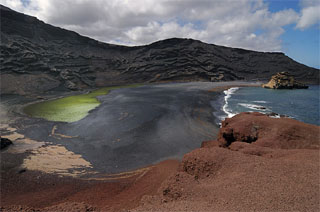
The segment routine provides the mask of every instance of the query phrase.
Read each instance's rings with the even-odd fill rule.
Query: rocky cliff
[[[266,88],[277,89],[307,89],[308,87],[308,86],[295,80],[293,76],[292,76],[287,72],[281,72],[272,76],[270,81],[267,83],[262,85],[262,87]]]
[[[282,53],[266,53],[226,47],[208,44],[195,40],[174,38],[156,42],[149,45],[132,47],[107,44],[80,35],[74,32],[49,25],[31,16],[16,12],[4,6],[0,6],[1,19],[1,93],[30,93],[61,89],[73,89],[92,88],[102,86],[136,83],[170,81],[217,81],[240,80],[265,80],[275,73],[282,71],[288,71],[297,79],[310,83],[319,83],[319,70],[304,65],[296,62]]]

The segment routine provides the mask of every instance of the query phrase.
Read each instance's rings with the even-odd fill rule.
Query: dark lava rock
[[[22,169],[17,172],[20,174],[21,174],[27,171],[26,169]]]
[[[0,145],[1,143],[0,148],[1,150],[4,149],[10,145],[14,144],[12,142],[12,141],[6,138],[2,138],[1,136],[1,138]]]
[[[278,89],[307,89],[308,87],[308,86],[296,81],[292,75],[291,75],[287,72],[281,72],[272,76],[270,81],[266,84],[264,84],[261,86],[265,88]]]
[[[282,53],[259,52],[236,48],[231,48],[204,43],[198,40],[173,38],[156,42],[149,45],[130,47],[109,44],[100,42],[67,30],[47,24],[34,17],[22,14],[0,5],[1,42],[0,46],[1,54],[0,58],[1,64],[1,92],[10,94],[41,93],[51,90],[68,90],[135,83],[178,81],[220,81],[243,80],[267,80],[269,76],[281,71],[288,71],[297,79],[302,80],[306,83],[319,83],[319,70],[296,62]]]

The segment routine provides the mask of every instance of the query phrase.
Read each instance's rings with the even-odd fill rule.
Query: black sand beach
[[[26,151],[32,154],[25,161],[24,167],[56,174],[66,174],[70,173],[79,176],[85,176],[100,173],[117,173],[132,170],[150,165],[166,159],[180,159],[186,153],[200,146],[202,141],[215,139],[218,127],[215,123],[210,101],[217,99],[218,92],[208,92],[208,90],[218,87],[246,84],[246,82],[224,82],[218,83],[195,82],[191,83],[174,83],[142,86],[137,88],[128,88],[115,90],[106,95],[98,97],[101,102],[100,106],[90,112],[88,116],[83,119],[73,123],[53,122],[37,118],[33,118],[20,114],[14,114],[20,117],[9,126],[16,129],[14,133],[22,134],[17,140],[23,137],[36,142],[43,142],[37,150],[30,148]],[[69,155],[70,166],[58,166],[50,163],[61,163],[66,159],[60,155]],[[40,160],[52,165],[49,171],[44,164],[33,165]],[[13,133],[5,131],[3,135]],[[8,149],[8,153],[4,152],[3,154],[11,154]],[[61,157],[54,156],[59,154]]]

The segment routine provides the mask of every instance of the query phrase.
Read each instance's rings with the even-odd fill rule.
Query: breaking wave
[[[233,87],[229,89],[224,91],[225,97],[224,96],[225,103],[222,109],[226,113],[228,118],[230,118],[236,115],[236,113],[233,113],[231,109],[229,108],[228,107],[228,100],[231,96],[233,94],[240,88],[238,87]],[[223,119],[226,117],[220,117]]]
[[[269,103],[266,101],[252,101],[255,103]]]
[[[254,104],[238,103],[238,105],[239,105],[246,108],[253,110],[260,111],[269,111],[271,110],[266,107],[261,105]]]

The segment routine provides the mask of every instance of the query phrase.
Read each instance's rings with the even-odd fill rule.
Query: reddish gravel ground
[[[174,160],[166,160],[154,166],[148,167],[147,171],[133,176],[106,181],[92,180],[84,180],[67,177],[61,177],[53,175],[44,174],[40,172],[27,171],[21,174],[13,173],[2,174],[1,179],[1,207],[2,211],[117,211],[131,209],[138,206],[143,195],[150,194],[155,194],[164,180],[171,174],[176,172],[179,162]]]
[[[150,167],[146,171],[130,177],[117,179],[111,182],[92,180],[82,180],[43,174],[38,172],[8,173],[1,176],[1,206],[3,211],[78,211],[239,211],[320,211],[319,163],[320,165],[319,144],[320,127],[307,124],[287,118],[276,119],[257,113],[242,113],[232,118],[225,120],[222,124],[217,141],[208,141],[203,143],[202,147],[186,154],[181,162],[175,161],[165,161]]]

